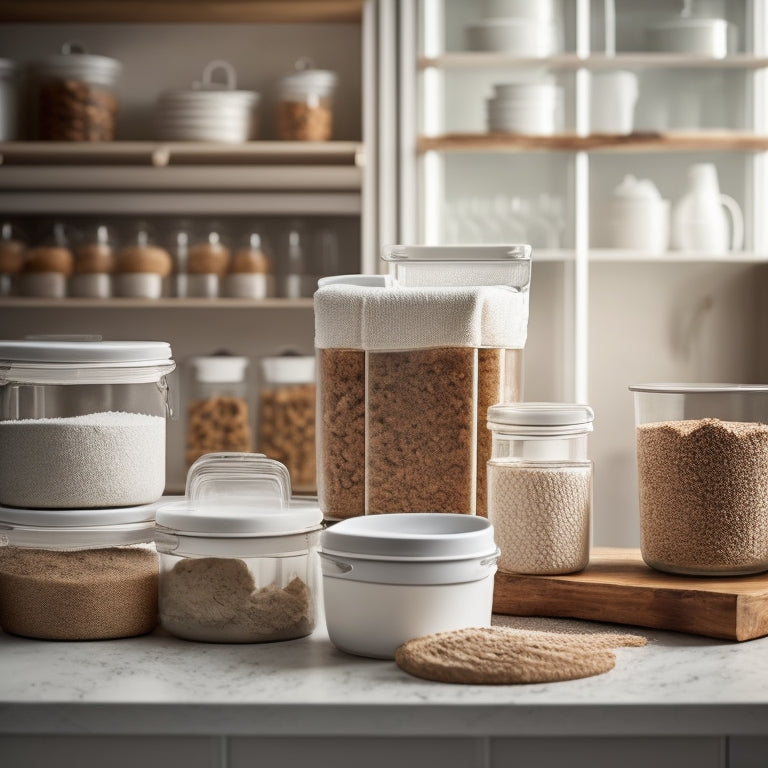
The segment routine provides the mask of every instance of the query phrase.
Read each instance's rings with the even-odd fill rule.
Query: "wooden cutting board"
[[[718,638],[742,641],[768,635],[768,573],[750,576],[721,578],[677,576],[656,571],[645,565],[638,549],[597,548],[592,550],[589,566],[580,573],[557,576],[534,576],[497,572],[495,577],[494,612],[507,615],[576,618],[678,631]]]

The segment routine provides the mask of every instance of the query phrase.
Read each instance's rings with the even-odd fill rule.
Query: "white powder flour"
[[[162,496],[165,483],[165,417],[121,412],[102,412],[72,417],[0,421],[0,504],[28,508],[84,508],[130,506],[151,503]]]

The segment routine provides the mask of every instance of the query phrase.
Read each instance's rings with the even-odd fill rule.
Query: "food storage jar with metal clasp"
[[[408,640],[428,634],[467,627],[489,626],[491,622],[494,579],[499,551],[494,540],[494,529],[487,519],[469,515],[438,513],[394,513],[385,515],[356,517],[333,524],[323,532],[321,550],[325,615],[330,640],[341,650],[357,655],[380,658],[393,658],[397,647]]]
[[[186,500],[161,505],[156,512],[156,544],[160,557],[159,612],[161,625],[175,636],[194,641],[236,643],[268,642],[296,638],[310,634],[315,629],[320,586],[317,550],[323,517],[316,503],[292,499],[290,477],[285,466],[258,453],[219,453],[206,455],[193,464],[187,475]]]
[[[530,574],[558,574],[576,572],[585,568],[589,560],[593,483],[593,466],[587,452],[587,438],[593,427],[593,410],[585,404],[522,402],[497,404],[488,408],[488,428],[492,435],[492,455],[487,467],[489,518],[494,525],[501,554],[499,561],[500,570]]]
[[[97,337],[42,337],[23,341],[0,341],[0,504],[28,508],[81,508],[134,506],[154,502],[162,496],[165,484],[166,420],[174,411],[168,377],[175,367],[169,343],[153,341],[104,341]]]
[[[136,636],[152,631],[157,623],[158,558],[153,542],[155,504],[127,508],[44,510],[0,507],[0,624],[4,631],[22,636],[51,640],[95,640]]]
[[[720,383],[650,383],[629,386],[634,395],[641,554],[646,563],[657,570],[692,576],[734,576],[768,571],[768,385],[748,385]]]

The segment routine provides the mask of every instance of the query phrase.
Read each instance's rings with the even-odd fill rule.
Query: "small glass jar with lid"
[[[278,105],[278,135],[280,139],[302,141],[326,141],[331,139],[333,132],[333,97],[337,82],[337,75],[331,71],[315,69],[311,60],[303,58],[296,62],[294,71],[281,79],[279,84]]]
[[[136,636],[151,632],[157,623],[158,558],[153,541],[155,504],[134,507],[95,509],[27,509],[0,507],[0,622],[4,631],[21,636],[49,640],[99,640]]]
[[[227,297],[236,298],[250,298],[259,299],[274,296],[275,290],[272,260],[262,232],[258,229],[252,228],[247,233],[236,250],[230,263],[229,272],[224,279],[224,293]]]
[[[18,276],[23,270],[27,245],[25,236],[13,222],[7,220],[0,222],[0,296],[6,296],[15,293]]]
[[[587,452],[587,438],[593,427],[593,410],[584,404],[523,402],[495,404],[488,409],[488,427],[492,436],[492,454],[487,466],[488,488],[488,517],[494,528],[500,550],[499,569],[508,572],[545,575],[578,572],[589,563],[592,508],[593,466]]]
[[[320,582],[318,551],[323,516],[314,501],[293,499],[287,467],[262,455],[250,453],[216,453],[201,457],[188,471],[185,500],[161,505],[157,508],[155,541],[160,558],[159,597],[159,623],[172,634],[183,639],[205,642],[252,643],[286,640],[309,635],[317,622]]]
[[[221,291],[220,282],[229,269],[231,253],[220,223],[216,222],[210,222],[199,231],[193,233],[188,250],[188,275],[187,279],[188,293],[189,297],[206,298],[215,298],[219,296]]]
[[[249,358],[221,352],[213,355],[195,357],[190,360],[192,379],[187,407],[187,443],[186,452],[187,466],[191,466],[197,459],[207,453],[227,451],[248,452],[253,450],[252,410],[247,377]]]
[[[79,232],[74,245],[74,270],[69,282],[69,295],[74,297],[95,298],[109,298],[112,292],[112,274],[115,268],[116,258],[114,236],[112,230],[105,222],[90,223]]]
[[[74,259],[71,249],[69,235],[63,222],[58,221],[51,224],[46,235],[35,245],[26,251],[23,273],[19,276],[20,291],[24,296],[47,298],[64,298],[67,294],[67,282],[73,271]]]
[[[124,297],[158,299],[163,295],[164,281],[172,272],[172,258],[166,249],[157,244],[153,229],[147,222],[138,221],[133,224],[130,232],[118,253],[114,281],[115,296]]]
[[[189,295],[189,248],[191,244],[191,237],[192,226],[190,221],[182,219],[171,223],[167,239],[169,252],[172,259],[172,273],[170,277],[169,293],[172,297],[185,298]]]
[[[306,494],[315,494],[317,490],[315,423],[316,404],[315,357],[290,353],[262,358],[260,362],[261,372],[258,419],[259,427],[259,451],[287,465],[294,489],[298,492]]]
[[[37,128],[38,138],[46,140],[71,141],[109,141],[115,139],[118,107],[118,101],[115,90],[122,68],[119,61],[105,56],[89,54],[78,43],[68,42],[63,45],[60,53],[49,56],[34,65],[38,91]]]

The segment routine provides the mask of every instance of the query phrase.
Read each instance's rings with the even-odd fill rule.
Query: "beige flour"
[[[253,576],[244,561],[236,558],[212,558],[188,558],[178,561],[171,570],[162,574],[159,600],[161,625],[173,634],[185,639],[207,642],[229,642],[234,643],[263,642],[289,639],[308,635],[314,627],[314,613],[309,587],[297,576],[284,589],[272,584],[257,590]]]
[[[154,546],[148,545],[131,546],[71,551],[58,551],[12,547],[0,547],[0,624],[6,632],[34,638],[56,640],[84,640],[126,637],[144,634],[153,630],[157,623],[158,561]]]

